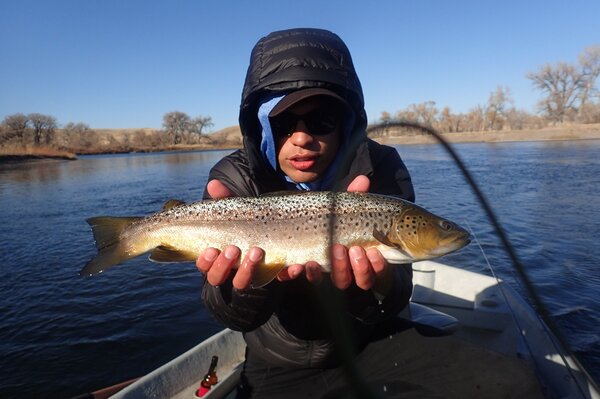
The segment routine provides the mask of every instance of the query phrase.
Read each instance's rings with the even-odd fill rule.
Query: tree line
[[[91,129],[89,125],[80,122],[76,123],[70,122],[60,127],[55,117],[39,113],[22,114],[18,113],[6,116],[0,124],[0,146],[8,147],[43,146],[52,147],[79,153],[97,152],[102,150],[115,151],[122,151],[152,148],[161,148],[181,144],[198,144],[204,142],[205,134],[213,125],[211,116],[203,116],[191,117],[184,112],[174,111],[164,114],[163,119],[162,129],[136,129],[118,135],[119,129],[115,129],[111,131]]]
[[[548,125],[567,122],[588,123],[600,123],[600,98],[596,80],[600,74],[600,44],[585,49],[579,56],[576,63],[559,62],[540,66],[536,71],[527,73],[526,77],[541,94],[537,115],[515,108],[510,88],[500,85],[489,95],[487,103],[475,106],[466,113],[454,113],[447,106],[440,109],[434,101],[413,104],[394,113],[383,111],[377,125],[389,123],[398,120],[408,120],[432,127],[444,132],[492,131],[505,130],[538,129]],[[25,114],[18,113],[6,116],[0,125],[0,146],[49,146],[79,153],[94,152],[105,150],[127,151],[128,149],[163,148],[173,145],[207,143],[205,132],[213,126],[211,117],[191,117],[184,112],[174,111],[164,114],[162,129],[139,129],[127,134],[116,135],[91,129],[87,124],[70,122],[60,128],[55,117],[38,113]],[[388,129],[379,129],[370,133],[374,136],[389,134]]]
[[[476,106],[465,113],[453,113],[449,107],[439,109],[433,100],[411,105],[394,113],[383,111],[376,125],[383,125],[398,120],[413,121],[448,133],[455,132],[537,129],[553,124],[568,122],[585,123],[600,123],[600,98],[596,82],[600,72],[600,44],[586,48],[580,55],[577,63],[558,62],[554,64],[548,63],[539,67],[536,71],[527,73],[526,78],[531,81],[534,88],[540,92],[541,98],[537,106],[539,114],[532,114],[515,107],[510,88],[500,85],[489,96],[486,104]],[[378,134],[390,133],[385,129],[380,129]]]

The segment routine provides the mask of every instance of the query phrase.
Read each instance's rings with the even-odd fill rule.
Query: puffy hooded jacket
[[[322,29],[291,29],[272,33],[260,39],[252,51],[242,95],[239,120],[244,142],[244,148],[225,157],[214,166],[209,175],[209,180],[219,179],[237,196],[252,196],[287,189],[285,181],[266,161],[260,152],[261,128],[257,115],[260,104],[267,98],[304,88],[321,87],[334,91],[348,102],[354,110],[355,122],[344,148],[345,152],[338,163],[332,190],[344,190],[355,177],[362,174],[370,178],[372,192],[397,196],[414,202],[414,193],[409,174],[396,150],[367,139],[366,132],[367,121],[361,85],[356,73],[347,47],[337,35]],[[330,367],[338,365],[331,325],[322,311],[323,299],[312,284],[302,277],[288,282],[274,281],[263,288],[252,288],[242,291],[234,290],[231,279],[219,286],[213,286],[205,282],[202,295],[205,305],[215,319],[227,327],[243,332],[248,346],[248,355],[256,356],[267,364],[285,367]],[[379,322],[394,315],[406,305],[412,290],[412,274],[410,265],[394,267],[392,289],[385,299],[354,286],[342,292],[343,318],[352,329],[357,349],[364,345]],[[332,285],[326,277],[321,284]]]

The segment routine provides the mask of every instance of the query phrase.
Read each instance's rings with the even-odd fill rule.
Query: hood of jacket
[[[239,122],[251,170],[258,179],[278,179],[276,175],[263,158],[260,151],[261,127],[257,116],[259,107],[266,99],[301,89],[315,87],[326,88],[335,92],[346,100],[354,110],[355,122],[346,144],[345,162],[341,162],[340,169],[347,170],[357,148],[366,138],[367,117],[365,112],[362,88],[354,67],[350,53],[344,42],[335,34],[327,30],[307,28],[297,28],[274,32],[260,39],[252,50],[241,99]]]

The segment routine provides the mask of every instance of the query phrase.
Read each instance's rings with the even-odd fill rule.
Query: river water
[[[67,397],[97,389],[147,373],[221,329],[204,310],[200,298],[202,278],[192,264],[155,265],[142,256],[93,278],[79,278],[78,271],[96,253],[86,218],[101,215],[145,215],[159,210],[166,199],[199,200],[211,166],[228,152],[210,151],[200,152],[91,156],[74,161],[42,161],[0,165],[0,371],[0,397]],[[600,376],[600,274],[597,269],[600,262],[600,141],[532,143],[462,144],[455,146],[491,203],[538,292],[573,349],[597,380]],[[434,145],[397,146],[412,175],[419,204],[472,229],[496,273],[522,292],[517,276],[491,226],[461,174],[441,147]],[[441,261],[479,272],[490,273],[478,246],[473,244]]]

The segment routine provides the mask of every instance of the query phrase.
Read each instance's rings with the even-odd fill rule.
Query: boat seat
[[[442,336],[449,335],[456,331],[459,327],[460,323],[458,319],[452,316],[424,305],[411,301],[407,307],[400,313],[400,317],[410,320],[414,325],[415,329],[422,335],[427,336]]]

